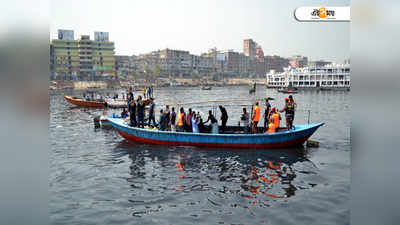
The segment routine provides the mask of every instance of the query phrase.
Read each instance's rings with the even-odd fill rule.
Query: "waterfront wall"
[[[83,90],[81,89],[96,88],[107,88],[107,83],[103,81],[76,81],[78,82],[74,82],[73,85],[74,89]]]

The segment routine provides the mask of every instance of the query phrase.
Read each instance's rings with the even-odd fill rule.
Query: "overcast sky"
[[[115,0],[111,1],[101,0],[58,0],[52,1],[51,10],[50,35],[51,40],[57,38],[57,29],[74,29],[75,38],[82,34],[89,34],[92,40],[94,36],[94,31],[104,31],[109,32],[110,40],[115,42],[116,54],[128,55],[146,53],[154,50],[167,48],[187,50],[194,54],[206,52],[213,47],[220,49],[231,49],[241,52],[243,51],[243,39],[251,38],[263,47],[265,55],[278,55],[286,57],[296,54],[307,56],[313,60],[322,59],[334,61],[340,63],[345,59],[350,57],[350,22],[316,22],[300,23],[294,19],[294,10],[299,6],[344,6],[349,5],[349,0],[125,0]]]

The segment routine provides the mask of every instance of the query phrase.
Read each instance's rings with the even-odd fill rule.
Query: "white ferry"
[[[315,68],[306,67],[302,68],[295,68],[291,67],[285,68],[284,72],[278,73],[272,70],[266,75],[266,83],[267,87],[286,88],[286,87],[301,88],[320,88],[321,90],[325,90],[338,88],[343,89],[350,89],[350,64],[331,64],[323,67]]]

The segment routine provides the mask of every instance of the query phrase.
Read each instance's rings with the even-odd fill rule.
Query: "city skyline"
[[[75,38],[87,33],[93,40],[93,32],[98,31],[110,32],[110,40],[115,43],[116,55],[138,55],[164,48],[184,50],[199,55],[215,47],[221,50],[231,49],[238,52],[243,52],[243,40],[251,38],[262,46],[265,55],[278,55],[284,57],[295,55],[307,56],[311,60],[326,60],[341,63],[350,56],[349,35],[350,23],[301,23],[296,21],[293,16],[294,9],[300,6],[309,5],[309,1],[299,1],[294,3],[287,0],[278,2],[254,1],[250,2],[240,1],[220,1],[216,2],[207,0],[200,2],[190,2],[178,0],[173,0],[166,2],[153,0],[146,2],[122,1],[117,4],[102,3],[98,1],[89,1],[75,4],[73,0],[52,2],[50,32],[50,39],[57,39],[57,29],[71,29],[75,31]],[[347,5],[349,1],[331,1],[331,5]],[[323,4],[323,1],[314,1],[312,5]]]

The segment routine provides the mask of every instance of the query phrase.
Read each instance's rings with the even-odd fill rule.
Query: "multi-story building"
[[[137,56],[137,65],[139,70],[143,71],[147,68],[154,71],[157,66],[159,66],[161,70],[162,76],[177,77],[186,77],[190,76],[194,73],[204,74],[208,74],[214,72],[215,68],[213,58],[206,55],[199,56],[190,54],[188,51],[175,50],[169,49],[164,49],[141,55]]]
[[[95,40],[90,40],[90,35],[81,35],[79,39],[75,41],[73,30],[58,30],[58,39],[51,40],[50,45],[50,68],[53,79],[58,76],[78,78],[79,76],[90,75],[97,75],[106,74],[113,75],[115,74],[114,43],[108,41],[108,32],[95,32]]]
[[[225,69],[225,61],[226,63],[225,54],[222,52],[217,50],[217,48],[211,48],[213,49],[209,49],[208,53],[203,53],[201,56],[209,58],[212,60],[213,71],[217,72],[218,73],[223,73]]]
[[[115,68],[118,74],[123,74],[125,75],[131,72],[133,72],[137,70],[136,65],[136,56],[118,55],[116,55],[115,58]]]
[[[315,67],[293,68],[291,67],[285,68],[285,71],[281,73],[277,73],[273,70],[269,72],[266,76],[266,80],[267,86],[272,87],[288,87],[290,86],[298,88],[350,88],[350,68],[348,64],[336,65],[331,64],[323,67]]]
[[[204,74],[209,74],[216,71],[213,61],[214,60],[210,57],[200,56],[195,55],[191,55],[192,57],[192,66],[191,70],[197,73]]]
[[[255,42],[251,39],[247,39],[243,41],[243,51],[244,55],[249,56],[251,60],[255,58],[256,50],[257,43]]]
[[[267,72],[271,70],[273,70],[277,72],[283,72],[285,67],[287,67],[289,64],[289,60],[285,58],[279,56],[273,55],[275,56],[266,56],[264,57],[265,63],[265,71]]]
[[[224,73],[227,75],[234,76],[238,76],[239,74],[239,70],[240,54],[237,52],[232,51],[234,50],[228,50],[223,52],[225,56],[225,60]]]
[[[74,30],[58,30],[58,39],[53,39],[50,43],[50,68],[51,74],[53,79],[58,76],[67,77],[77,77],[80,70],[80,61],[79,54],[78,41],[74,40]]]
[[[308,64],[308,58],[304,56],[299,55],[295,55],[289,58],[289,62],[292,67],[306,67]]]

